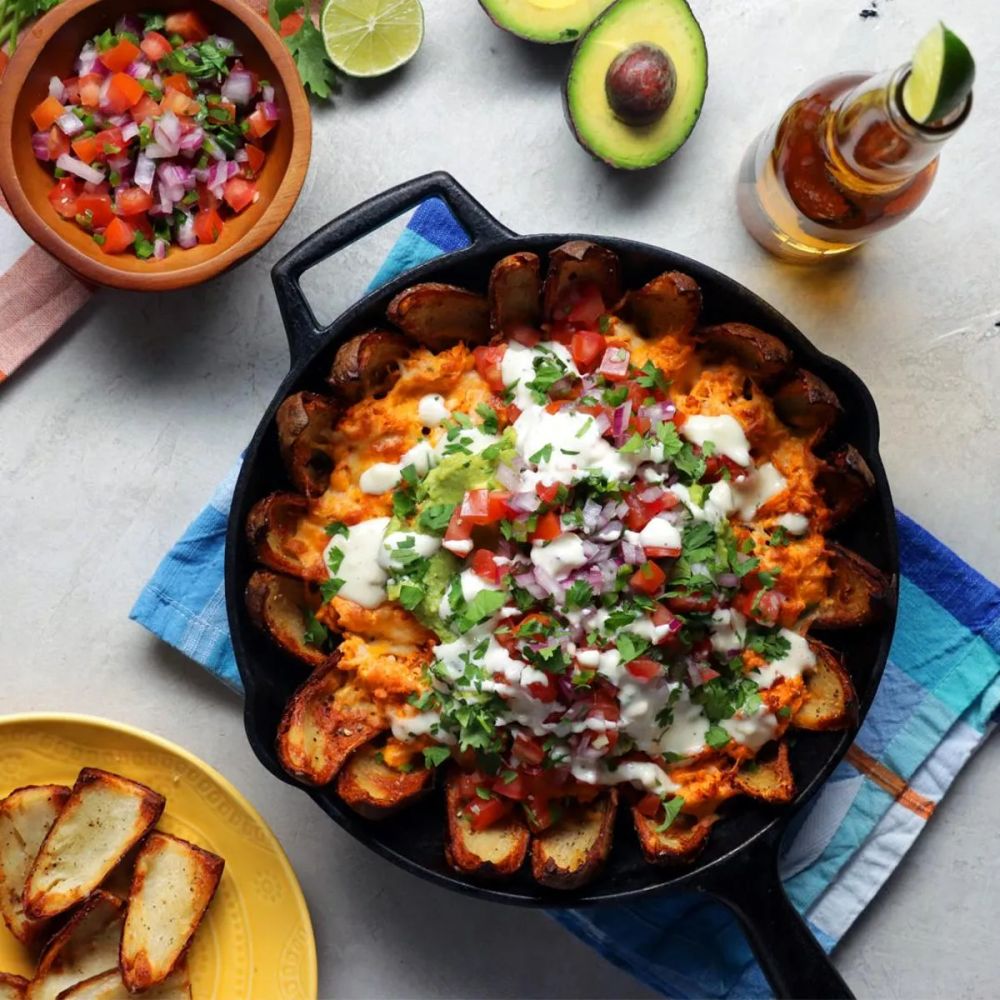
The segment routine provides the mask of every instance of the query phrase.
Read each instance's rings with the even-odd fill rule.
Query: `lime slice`
[[[912,62],[911,70],[903,88],[903,103],[908,114],[919,123],[935,122],[947,117],[963,106],[972,88],[975,74],[975,63],[965,43],[940,22],[919,43]]]
[[[420,47],[423,37],[423,11],[419,0],[328,0],[322,12],[320,23],[326,49],[332,63],[345,74],[355,77],[373,77],[385,74],[407,63]]]

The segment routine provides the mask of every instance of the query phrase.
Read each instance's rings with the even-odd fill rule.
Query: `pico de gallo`
[[[266,138],[277,126],[281,116],[272,85],[245,66],[232,40],[213,34],[198,13],[185,11],[168,14],[128,14],[81,48],[72,76],[51,78],[48,94],[30,113],[36,130],[31,141],[36,158],[52,166],[56,180],[48,196],[56,213],[87,231],[106,254],[134,253],[140,259],[163,260],[172,247],[187,248],[218,241],[227,220],[260,200],[257,180],[267,158]]]
[[[392,497],[392,515],[328,527],[326,598],[376,608],[389,597],[437,635],[420,691],[390,714],[394,741],[383,750],[386,761],[399,761],[415,748],[429,766],[457,759],[465,773],[460,785],[466,818],[479,831],[520,809],[535,832],[555,823],[566,801],[592,801],[608,784],[627,787],[641,812],[668,826],[679,814],[706,815],[732,790],[725,777],[783,732],[805,697],[803,676],[817,661],[798,625],[810,602],[810,563],[822,587],[822,503],[796,467],[807,450],[762,409],[757,437],[769,418],[775,425],[774,442],[755,458],[742,421],[675,387],[636,331],[609,311],[596,286],[583,285],[544,328],[515,327],[502,342],[474,348],[474,367],[459,391],[420,397],[415,443],[398,461],[370,463],[357,480],[362,494]],[[415,366],[414,385],[433,386],[435,368],[460,363],[442,354]],[[744,375],[736,369],[711,376],[726,381],[720,399],[742,398]],[[406,403],[406,370],[387,401],[397,411]]]

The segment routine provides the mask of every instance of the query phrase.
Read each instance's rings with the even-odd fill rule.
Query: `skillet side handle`
[[[854,995],[785,893],[778,874],[776,845],[767,850],[751,851],[741,857],[741,865],[720,865],[718,874],[708,873],[698,886],[726,905],[737,917],[756,957],[777,997],[798,1000],[822,998],[826,1000],[853,1000]]]
[[[357,240],[369,234],[430,197],[437,196],[443,199],[471,236],[473,246],[485,240],[505,238],[514,234],[501,224],[464,188],[445,172],[435,172],[403,183],[364,202],[326,224],[283,257],[272,269],[272,280],[288,338],[293,365],[313,348],[323,331],[301,288],[300,279],[303,273]]]

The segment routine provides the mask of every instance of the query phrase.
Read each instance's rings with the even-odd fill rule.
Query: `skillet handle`
[[[293,365],[313,348],[323,331],[301,289],[300,278],[304,272],[364,236],[374,231],[431,196],[441,197],[472,237],[473,247],[481,241],[512,236],[512,232],[498,222],[492,215],[446,172],[435,172],[407,181],[360,204],[323,226],[282,258],[272,269],[272,280],[288,338]]]
[[[756,957],[777,997],[798,1000],[813,998],[836,1000],[853,1000],[854,995],[785,893],[778,874],[777,834],[748,852],[741,854],[737,864],[720,864],[716,870],[709,869],[698,883],[699,887],[726,905],[737,917]]]

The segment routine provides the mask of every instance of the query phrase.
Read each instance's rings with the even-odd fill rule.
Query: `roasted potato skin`
[[[599,873],[611,850],[618,800],[618,789],[612,788],[589,804],[578,803],[570,806],[555,830],[533,836],[531,848],[532,875],[538,883],[549,888],[565,891],[576,889],[590,881]],[[566,836],[566,826],[577,829],[581,838],[586,838],[586,844],[568,866],[561,864],[549,847],[554,836]]]
[[[494,335],[502,335],[504,331],[518,325],[538,327],[541,321],[541,296],[540,259],[535,253],[519,252],[503,258],[493,266],[489,280],[488,297],[491,330]]]
[[[341,411],[328,397],[312,392],[298,392],[286,398],[279,407],[276,416],[280,451],[289,477],[297,489],[309,497],[321,496],[328,487],[333,464],[325,448]]]
[[[767,383],[786,373],[792,364],[792,352],[777,338],[747,323],[730,322],[700,328],[697,332],[697,338],[708,358],[721,361],[734,361],[739,364],[760,383]]]
[[[621,286],[619,262],[616,254],[608,249],[587,241],[578,240],[565,243],[552,250],[549,255],[548,269],[543,288],[543,313],[546,320],[561,319],[558,313],[568,291],[573,285],[592,282],[599,288],[606,307],[611,308],[621,298]]]
[[[625,297],[619,310],[623,318],[635,325],[640,335],[648,339],[665,336],[688,337],[696,327],[702,307],[702,294],[696,280],[681,272],[672,271],[663,273],[637,290],[629,292]]]
[[[816,657],[816,667],[805,675],[807,699],[792,717],[791,724],[794,728],[815,731],[841,731],[857,724],[858,701],[852,680],[844,666],[840,654],[828,646],[816,640],[810,640],[810,647]]]
[[[829,509],[829,523],[831,527],[841,524],[859,509],[875,492],[875,478],[860,452],[854,446],[847,444],[828,455],[816,476],[816,485]]]
[[[246,606],[251,618],[260,629],[269,635],[276,645],[312,668],[322,667],[330,661],[332,655],[306,642],[304,635],[305,614],[319,609],[321,602],[318,594],[311,592],[306,582],[268,571],[256,570],[251,576],[245,591]]]
[[[389,391],[399,378],[399,363],[411,352],[412,344],[398,332],[381,329],[373,329],[351,338],[340,347],[335,355],[327,381],[339,402],[350,405],[365,398],[378,397]]]
[[[24,997],[29,981],[23,977],[8,973],[0,973],[0,998],[8,998],[12,999]]]
[[[795,794],[795,783],[790,764],[788,746],[782,741],[772,746],[770,753],[762,752],[758,756],[742,765],[733,776],[733,784],[736,790],[742,794],[773,804],[783,804],[791,801]]]
[[[704,847],[715,817],[697,819],[682,813],[666,831],[656,832],[656,820],[645,816],[634,806],[632,810],[633,821],[643,854],[648,864],[671,865],[691,863]]]
[[[309,501],[302,495],[286,492],[274,492],[255,504],[247,518],[246,531],[248,540],[258,560],[272,569],[298,578],[320,582],[329,578],[329,574],[321,558],[312,554],[309,560],[305,562],[280,544],[293,535],[298,521],[309,514]]]
[[[816,375],[800,368],[774,394],[772,398],[776,412],[783,422],[792,428],[810,435],[816,443],[824,439],[840,417],[842,408],[838,398],[831,388]]]
[[[383,818],[410,804],[427,791],[431,783],[432,772],[424,767],[416,767],[407,773],[387,765],[379,760],[380,748],[373,743],[369,743],[356,750],[349,758],[337,777],[337,794],[352,810],[365,818],[375,820]]]
[[[484,297],[460,287],[441,283],[424,283],[412,286],[397,294],[387,308],[387,319],[417,342],[433,351],[441,351],[463,341],[473,344],[485,343],[490,337],[489,305]]]
[[[890,581],[883,572],[856,553],[835,542],[828,542],[827,554],[832,573],[827,597],[816,610],[811,623],[813,627],[820,629],[842,629],[859,627],[877,620],[881,614],[890,590]]]

